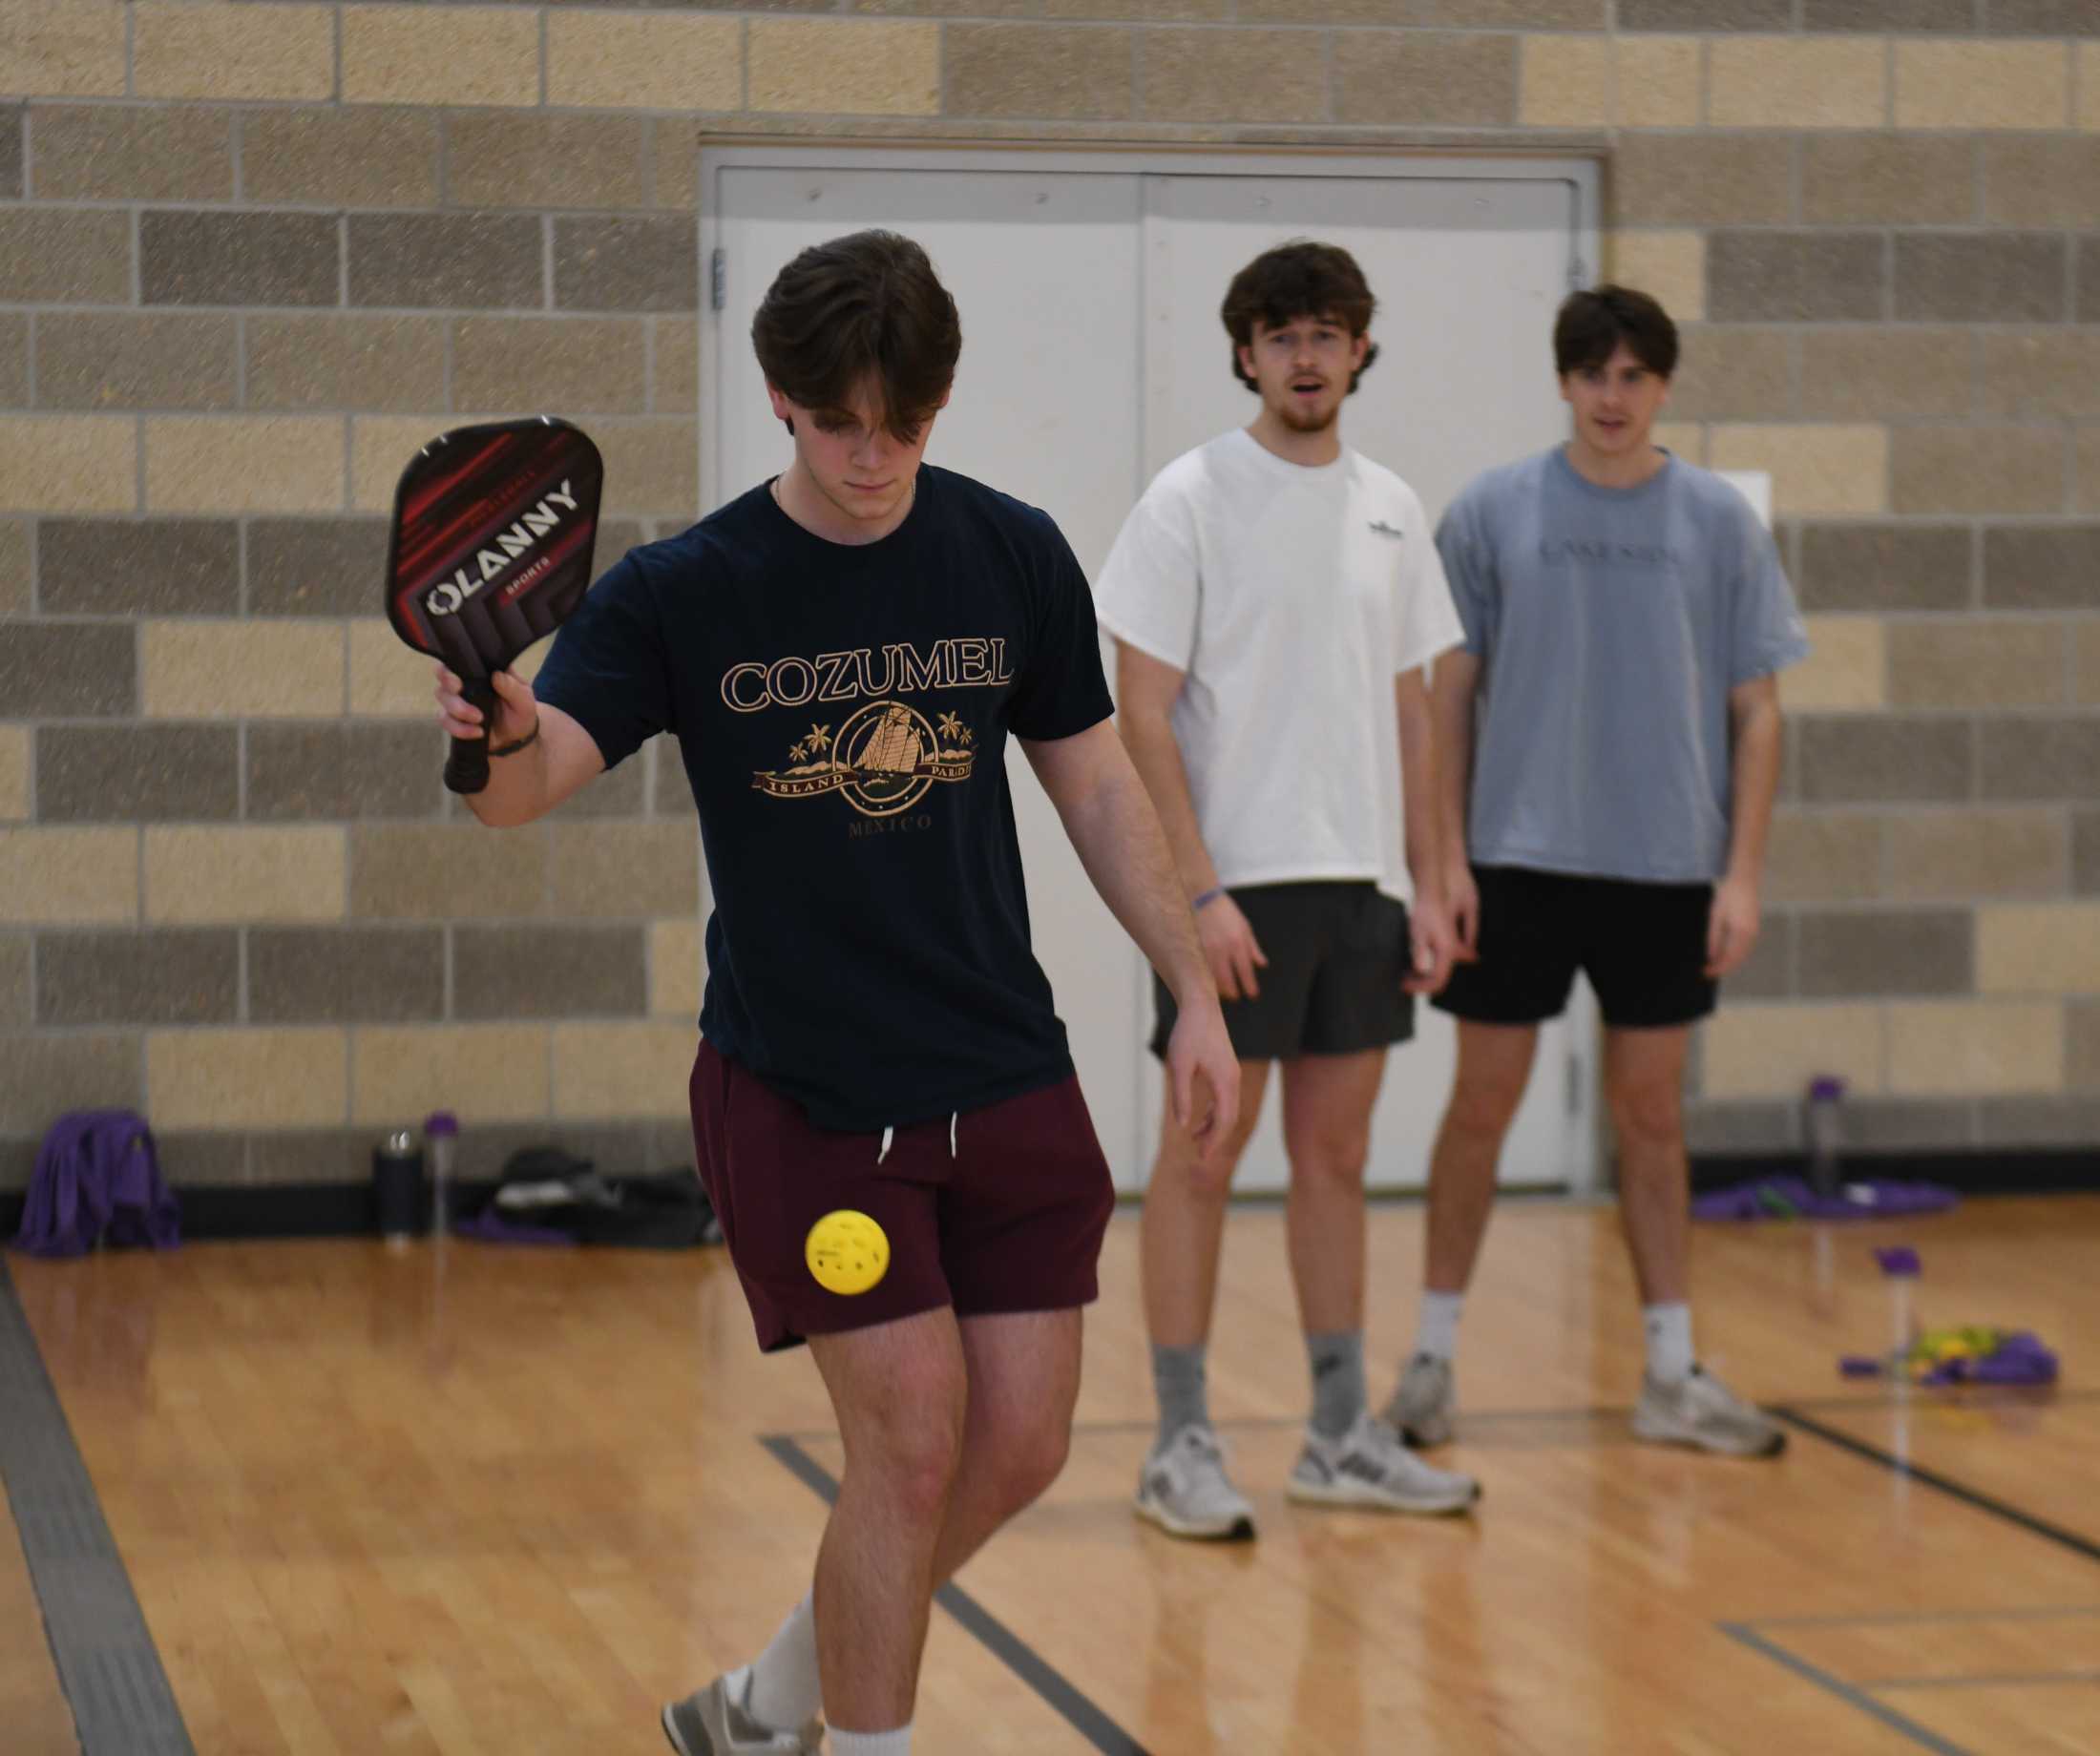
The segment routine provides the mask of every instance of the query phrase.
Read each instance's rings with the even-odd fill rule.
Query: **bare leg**
[[[1538,1035],[1538,1027],[1491,1025],[1460,1020],[1458,1027],[1458,1061],[1452,1093],[1432,1155],[1424,1286],[1435,1293],[1461,1293],[1468,1286],[1493,1205],[1500,1152],[1528,1081]]]
[[[1287,1213],[1290,1258],[1303,1329],[1312,1336],[1359,1331],[1363,1327],[1365,1229],[1364,1179],[1372,1115],[1385,1065],[1384,1050],[1342,1055],[1299,1056],[1284,1063],[1282,1086],[1284,1128],[1291,1170]]]
[[[1681,1304],[1688,1298],[1690,1236],[1689,1174],[1683,1121],[1683,1084],[1690,1026],[1642,1030],[1609,1029],[1606,1042],[1606,1089],[1619,1144],[1620,1210],[1644,1305]]]
[[[830,1394],[847,1452],[842,1482],[818,1555],[814,1605],[823,1700],[831,1725],[850,1730],[883,1731],[910,1724],[928,1621],[935,1550],[945,1522],[965,1424],[967,1383],[964,1347],[953,1311],[944,1308],[862,1330],[812,1339],[812,1353]]]
[[[1142,1277],[1150,1341],[1165,1347],[1194,1347],[1207,1340],[1213,1308],[1226,1207],[1232,1173],[1259,1117],[1270,1065],[1269,1061],[1243,1061],[1240,1115],[1214,1162],[1203,1163],[1196,1146],[1175,1123],[1170,1108],[1164,1113],[1160,1147],[1144,1200],[1141,1226]]]

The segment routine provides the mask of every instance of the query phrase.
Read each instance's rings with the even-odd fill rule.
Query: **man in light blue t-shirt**
[[[1649,435],[1678,361],[1675,324],[1648,295],[1610,285],[1570,296],[1556,320],[1555,361],[1574,426],[1568,444],[1480,475],[1449,507],[1437,538],[1466,641],[1438,663],[1434,693],[1442,847],[1461,961],[1436,1004],[1460,1019],[1458,1073],[1433,1157],[1421,1330],[1386,1417],[1417,1445],[1451,1436],[1457,1321],[1494,1198],[1499,1151],[1526,1085],[1541,1021],[1563,1011],[1579,969],[1597,992],[1606,1027],[1606,1087],[1619,1144],[1620,1207],[1644,1305],[1648,1364],[1633,1422],[1637,1436],[1735,1455],[1776,1455],[1784,1432],[1696,1365],[1688,1300],[1689,1195],[1681,1089],[1692,1026],[1715,1008],[1719,981],[1747,958],[1757,935],[1762,862],[1782,755],[1776,672],[1806,656],[1805,634],[1771,538],[1734,487],[1654,447]]]

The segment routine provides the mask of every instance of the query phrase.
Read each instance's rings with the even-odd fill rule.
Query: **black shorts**
[[[1532,1024],[1559,1014],[1565,1007],[1578,969],[1589,977],[1607,1027],[1662,1028],[1690,1023],[1714,1012],[1719,985],[1705,973],[1712,886],[1705,884],[1659,884],[1496,867],[1476,867],[1480,897],[1479,961],[1459,964],[1435,1005],[1462,1019],[1490,1024]]]
[[[1230,891],[1270,963],[1257,971],[1258,995],[1223,1001],[1223,1014],[1235,1053],[1243,1060],[1286,1059],[1301,1055],[1344,1055],[1403,1042],[1414,1034],[1414,998],[1400,988],[1413,966],[1408,910],[1367,881],[1312,881],[1240,888]],[[1163,1058],[1177,1014],[1171,995],[1155,976],[1156,1025],[1150,1048]]]

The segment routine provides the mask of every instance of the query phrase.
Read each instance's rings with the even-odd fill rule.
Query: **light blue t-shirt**
[[[1718,476],[1674,458],[1636,489],[1606,489],[1586,481],[1557,449],[1481,474],[1448,508],[1436,539],[1470,651],[1482,661],[1469,812],[1469,852],[1476,863],[1661,883],[1712,882],[1725,870],[1732,788],[1729,691],[1805,658],[1807,636],[1771,537],[1741,492]]]

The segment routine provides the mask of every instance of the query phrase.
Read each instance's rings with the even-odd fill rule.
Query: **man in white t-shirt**
[[[1290,1173],[1288,1241],[1312,1379],[1313,1410],[1288,1492],[1294,1500],[1426,1513],[1462,1512],[1479,1496],[1472,1478],[1428,1467],[1368,1411],[1363,1360],[1364,1179],[1371,1118],[1388,1046],[1412,1035],[1414,995],[1438,990],[1449,974],[1454,943],[1432,834],[1427,664],[1463,638],[1421,504],[1403,481],[1341,445],[1338,413],[1377,352],[1368,334],[1375,301],[1354,260],[1339,247],[1297,240],[1263,254],[1234,278],[1222,308],[1234,376],[1261,398],[1256,418],[1167,465],[1130,513],[1096,586],[1098,618],[1119,641],[1119,726],[1167,830],[1243,1068],[1239,1118],[1224,1150],[1206,1162],[1165,1128],[1143,1213],[1143,1280],[1161,1418],[1157,1439],[1141,1472],[1136,1511],[1176,1536],[1250,1538],[1252,1508],[1230,1483],[1206,1402],[1206,1353],[1230,1177],[1279,1062]],[[1158,989],[1157,1054],[1175,1021],[1171,997]]]

